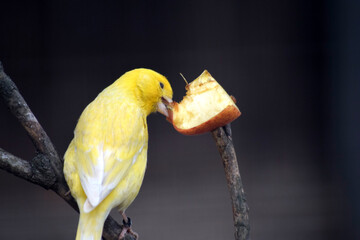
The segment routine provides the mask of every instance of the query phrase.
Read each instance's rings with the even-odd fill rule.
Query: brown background
[[[16,84],[62,156],[71,139],[77,119],[86,105],[103,89],[126,71],[139,67],[151,68],[165,75],[174,86],[174,100],[180,100],[184,92],[184,83],[178,73],[182,72],[188,80],[194,79],[206,68],[229,93],[235,96],[243,115],[232,125],[240,169],[250,208],[251,239],[283,240],[292,239],[359,239],[360,193],[357,183],[359,174],[359,89],[359,3],[352,0],[336,1],[130,1],[126,3],[98,1],[15,1],[1,2],[0,25],[0,58],[7,72]],[[138,197],[128,210],[128,215],[132,217],[135,229],[143,239],[233,239],[231,208],[222,166],[214,143],[209,134],[193,137],[180,136],[158,113],[148,117],[150,137],[148,167],[142,189]],[[0,171],[0,239],[74,239],[78,215],[53,193]],[[1,102],[0,107],[0,147],[29,160],[35,152],[24,132]]]

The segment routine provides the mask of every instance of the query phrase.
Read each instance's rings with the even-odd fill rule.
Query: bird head
[[[125,77],[126,81],[129,81],[129,84],[133,86],[135,96],[137,100],[140,107],[144,109],[147,115],[153,112],[157,111],[164,115],[168,117],[168,109],[169,105],[172,101],[173,93],[171,86],[167,79],[162,75],[152,70],[148,69],[140,68],[142,69],[136,69],[128,72],[121,78]]]

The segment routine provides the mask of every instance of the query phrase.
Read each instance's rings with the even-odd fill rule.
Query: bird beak
[[[167,110],[171,109],[170,103],[171,104],[173,102],[172,99],[171,99],[167,97],[163,96],[161,99],[161,100],[157,105],[157,111],[167,117],[169,117],[169,111]]]

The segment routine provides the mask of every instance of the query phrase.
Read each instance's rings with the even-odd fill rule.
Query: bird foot
[[[128,217],[127,216],[127,221],[123,220],[123,227],[118,239],[119,240],[124,240],[125,238],[126,233],[128,233],[133,236],[134,236],[135,239],[138,239],[139,237],[139,235],[131,229],[132,222],[130,218]]]

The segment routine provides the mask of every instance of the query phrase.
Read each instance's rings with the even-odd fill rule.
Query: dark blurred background
[[[234,141],[250,210],[251,238],[272,240],[293,239],[359,239],[360,207],[359,171],[360,115],[360,47],[360,2],[355,0],[332,1],[255,1],[44,1],[2,1],[0,17],[0,58],[8,75],[14,80],[24,97],[62,156],[71,140],[76,122],[85,106],[93,100],[99,92],[125,72],[134,68],[143,67],[154,69],[167,77],[173,86],[175,100],[179,101],[184,94],[185,85],[178,73],[183,73],[188,80],[193,80],[206,68],[228,92],[236,97],[242,116],[232,124]],[[181,136],[158,113],[148,118],[150,136],[149,141],[148,166],[143,186],[138,197],[126,212],[133,220],[135,229],[143,239],[233,239],[231,207],[221,161],[210,134],[193,137]],[[53,193],[0,170],[0,239],[75,239],[78,214]],[[34,157],[34,149],[24,131],[2,102],[0,108],[0,147],[26,159]]]

